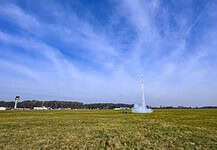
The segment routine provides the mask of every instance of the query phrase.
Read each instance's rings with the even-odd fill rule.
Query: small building
[[[114,110],[125,110],[130,108],[127,107],[122,107],[118,108],[114,108]]]
[[[34,110],[48,110],[48,108],[43,106],[44,107],[33,107]]]
[[[5,107],[0,107],[0,110],[7,110],[7,108]]]
[[[120,107],[120,109],[124,110],[129,109],[129,107]]]

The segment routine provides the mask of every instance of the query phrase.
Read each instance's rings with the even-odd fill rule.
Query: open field
[[[155,110],[154,113],[148,114],[134,114],[129,111],[97,110],[84,110],[50,111],[0,111],[0,149],[81,149],[141,149],[145,148],[152,149],[217,149],[217,109],[180,110]]]

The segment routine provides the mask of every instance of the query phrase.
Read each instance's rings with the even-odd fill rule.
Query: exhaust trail
[[[148,108],[147,108],[145,100],[144,87],[144,80],[142,77],[141,84],[142,98],[142,104],[141,105],[137,104],[134,104],[134,107],[132,108],[132,112],[137,113],[149,113],[153,112],[153,110]]]

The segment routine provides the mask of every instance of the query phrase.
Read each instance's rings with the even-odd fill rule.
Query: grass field
[[[180,110],[155,110],[154,113],[148,114],[134,114],[129,111],[97,110],[83,110],[51,111],[0,111],[0,149],[83,149],[217,149],[217,109]]]

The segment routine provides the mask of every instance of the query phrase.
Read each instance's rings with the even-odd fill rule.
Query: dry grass
[[[217,109],[203,110],[156,110],[151,114],[134,114],[129,111],[96,110],[58,111],[0,111],[0,149],[83,149],[217,149]]]

